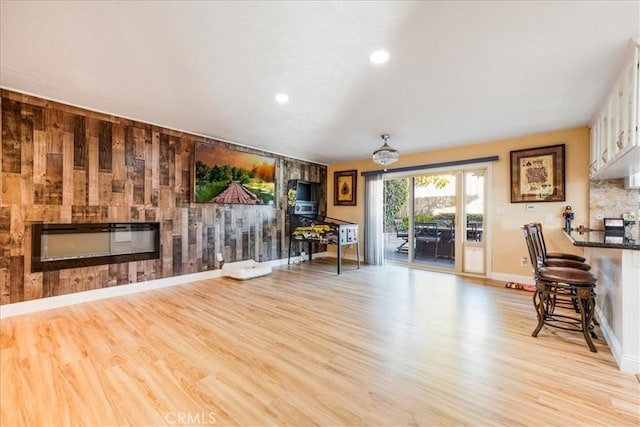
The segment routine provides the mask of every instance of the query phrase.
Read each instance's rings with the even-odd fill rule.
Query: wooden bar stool
[[[546,258],[553,259],[564,259],[577,261],[585,263],[586,259],[578,255],[565,253],[555,252],[547,252],[546,244],[545,241],[542,229],[542,223],[534,223],[538,230],[538,235],[543,252]]]
[[[549,257],[546,251],[546,247],[542,233],[540,223],[530,223],[528,226],[531,237],[535,246],[537,255],[544,267],[565,267],[574,268],[586,271],[590,270],[591,266],[584,262],[584,258],[567,254],[555,253],[556,258]]]
[[[524,235],[530,255],[536,287],[533,297],[533,302],[537,313],[538,323],[531,336],[536,337],[544,325],[570,331],[581,332],[591,352],[598,352],[591,338],[598,338],[593,330],[595,306],[595,290],[597,279],[592,273],[581,269],[566,267],[549,267],[544,265],[535,243],[536,236],[531,232],[532,226],[528,224],[523,227]],[[563,307],[563,311],[556,310]]]

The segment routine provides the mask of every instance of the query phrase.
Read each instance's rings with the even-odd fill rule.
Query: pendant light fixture
[[[398,161],[399,157],[399,151],[389,146],[387,142],[390,136],[389,134],[382,134],[381,137],[385,143],[382,146],[373,152],[373,161],[378,164],[382,165],[384,167],[384,171],[386,171],[388,165]]]

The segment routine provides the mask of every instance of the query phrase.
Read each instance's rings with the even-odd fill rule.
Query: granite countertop
[[[586,230],[584,231],[572,230],[568,232],[564,230],[565,233],[573,243],[575,246],[620,249],[640,250],[640,242],[636,239],[632,239],[619,235],[611,235],[599,230]]]

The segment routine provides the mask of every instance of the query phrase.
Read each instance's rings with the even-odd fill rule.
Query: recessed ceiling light
[[[369,58],[371,63],[376,64],[381,64],[387,62],[389,58],[389,54],[387,51],[383,50],[378,50],[370,54]]]
[[[283,104],[288,103],[289,99],[289,97],[288,95],[284,93],[280,93],[275,96],[275,100],[279,103]]]

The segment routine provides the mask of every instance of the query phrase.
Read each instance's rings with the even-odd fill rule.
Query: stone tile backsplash
[[[636,224],[631,230],[632,237],[638,240],[638,220],[640,217],[640,189],[624,189],[624,179],[614,179],[610,180],[592,180],[590,183],[590,220],[589,227],[593,229],[604,229],[602,218],[618,218],[627,213],[631,213],[635,215],[636,219]]]

